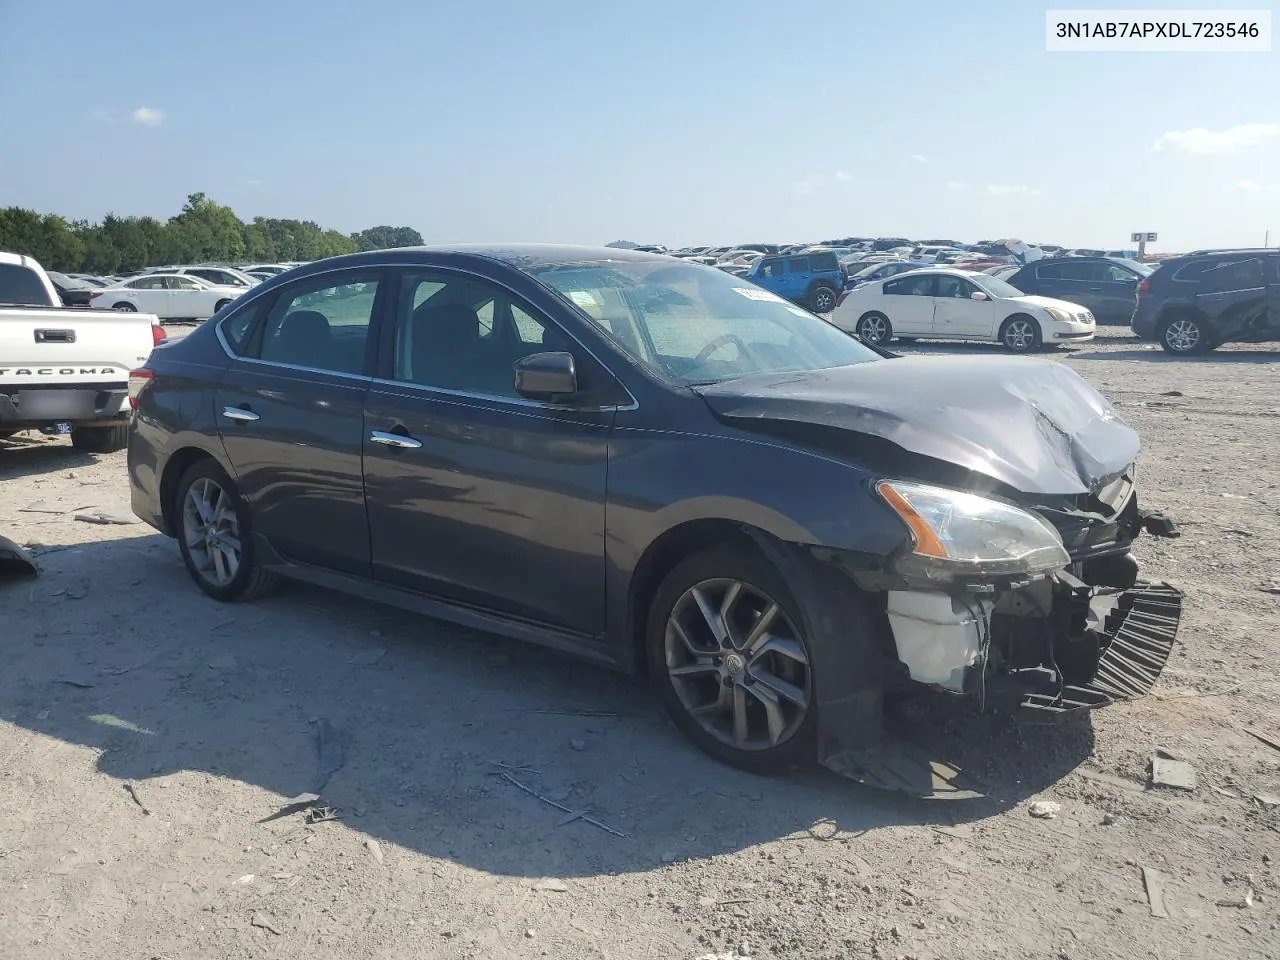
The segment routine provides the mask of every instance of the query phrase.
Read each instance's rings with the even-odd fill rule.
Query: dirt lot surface
[[[764,958],[1207,958],[1280,957],[1280,522],[1280,353],[1237,346],[1200,361],[1174,361],[1115,332],[1091,345],[1054,354],[1108,394],[1144,437],[1140,494],[1182,523],[1181,540],[1141,542],[1144,574],[1185,589],[1186,611],[1179,645],[1152,696],[1066,720],[950,700],[921,723],[927,746],[972,772],[988,792],[985,800],[933,803],[877,792],[820,772],[768,780],[715,765],[684,742],[639,683],[544,652],[308,588],[291,587],[251,605],[217,605],[191,585],[173,543],[144,526],[82,523],[79,513],[129,513],[124,454],[78,455],[65,441],[33,438],[0,444],[0,532],[34,548],[43,576],[0,585],[0,958],[51,958],[689,958],[727,954]],[[1194,791],[1151,786],[1149,762],[1159,748],[1195,768]],[[308,823],[305,811],[273,817],[289,797],[319,792],[341,819]],[[1035,800],[1060,804],[1052,820],[1030,815]]]

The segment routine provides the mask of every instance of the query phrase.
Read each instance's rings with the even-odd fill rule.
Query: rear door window
[[[811,255],[810,260],[813,271],[832,271],[837,270],[839,265],[837,256],[833,253],[822,253]]]
[[[334,279],[329,274],[322,280],[312,279],[300,282],[279,293],[263,327],[260,360],[318,370],[358,375],[364,370],[367,343],[378,287],[379,274],[364,272]]]
[[[886,294],[897,295],[932,296],[934,277],[926,275],[920,276],[908,276],[886,282],[883,289]]]
[[[1202,276],[1202,292],[1227,292],[1259,288],[1265,285],[1264,273],[1262,259],[1258,257],[1245,260],[1223,263],[1214,269],[1205,271]]]
[[[801,274],[810,272],[810,265],[808,257],[796,257],[786,259],[786,271],[789,273]]]

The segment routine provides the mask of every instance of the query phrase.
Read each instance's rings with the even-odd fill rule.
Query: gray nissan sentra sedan
[[[756,770],[813,760],[880,786],[903,786],[882,717],[885,698],[915,689],[974,695],[998,672],[1025,686],[1025,706],[1054,711],[1090,708],[1146,692],[1165,665],[1182,607],[1176,589],[1141,581],[1129,546],[1139,534],[1176,535],[1171,522],[1140,509],[1134,481],[1139,439],[1102,397],[1062,363],[981,355],[893,357],[737,276],[660,255],[585,246],[406,248],[313,262],[259,285],[182,340],[159,348],[129,382],[134,407],[128,457],[134,511],[176,541],[195,584],[219,601],[244,600],[289,577],[573,653],[615,668],[649,673],[679,728],[712,757]]]

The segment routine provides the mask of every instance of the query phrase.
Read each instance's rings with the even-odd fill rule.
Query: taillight
[[[145,388],[153,381],[154,373],[147,368],[130,371],[128,378],[128,398],[131,409],[137,409],[138,401]]]
[[[90,293],[90,300],[95,299],[103,295],[103,293],[99,291]]]
[[[843,290],[839,295],[837,299],[836,306],[840,306],[845,300],[849,296],[850,290]]]
[[[167,340],[167,333],[159,323],[152,324],[153,347]]]
[[[1141,295],[1149,292],[1150,288],[1148,281],[1144,279],[1139,282],[1137,288],[1138,295]]]

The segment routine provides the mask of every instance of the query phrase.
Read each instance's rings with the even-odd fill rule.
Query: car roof
[[[530,269],[545,265],[589,262],[670,263],[674,259],[668,255],[601,246],[562,244],[500,244],[465,243],[461,244],[404,247],[350,254],[306,264],[295,276],[305,276],[313,269],[319,272],[340,268],[421,262],[428,263],[443,255],[459,258],[504,263],[517,269]]]

